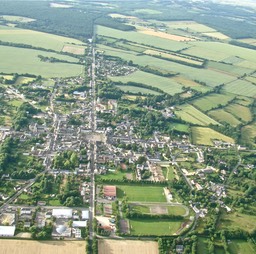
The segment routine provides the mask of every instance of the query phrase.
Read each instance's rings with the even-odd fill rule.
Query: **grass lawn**
[[[117,171],[117,170],[113,172],[111,171],[107,171],[109,172],[105,175],[100,175],[96,177],[103,180],[109,180],[113,179],[118,180],[122,180],[124,176],[125,177],[126,176],[126,172]]]
[[[175,179],[175,177],[174,168],[171,166],[167,167],[162,167],[163,173],[166,179],[170,180],[168,181]]]
[[[254,245],[253,244],[246,241],[238,240],[232,240],[230,244],[228,246],[229,251],[231,254],[235,254],[239,253],[248,254],[255,253],[256,251],[256,249]]]
[[[193,144],[202,145],[213,145],[212,139],[213,140],[220,140],[231,143],[235,143],[233,139],[218,132],[209,128],[199,127],[193,127],[191,128],[192,132],[192,142]]]
[[[48,202],[50,206],[61,206],[62,205],[58,199],[57,198],[55,199],[50,199]]]
[[[77,76],[83,73],[83,65],[76,64],[62,63],[53,63],[40,61],[37,55],[44,55],[42,56],[52,57],[68,61],[77,62],[77,59],[72,57],[60,55],[59,54],[35,50],[19,48],[12,47],[0,46],[0,58],[5,60],[0,62],[0,68],[2,72],[9,73],[16,73],[21,74],[28,73],[36,75],[40,75],[47,78],[54,77],[64,77]]]
[[[159,186],[141,185],[140,186],[136,185],[129,186],[127,185],[117,185],[117,196],[120,200],[121,199],[125,197],[128,197],[128,201],[133,201],[152,202],[166,202],[166,200],[165,196],[163,192],[163,187]]]
[[[198,239],[197,249],[197,253],[200,254],[208,254],[208,245],[207,240],[209,239],[200,237]]]
[[[128,222],[130,222],[130,230],[132,235],[172,235],[176,233],[179,229],[181,225],[182,222],[178,221],[162,220],[158,219],[154,220],[151,219],[143,220],[136,219],[132,219]]]
[[[135,212],[143,213],[147,213],[148,214],[150,213],[150,209],[149,206],[143,205],[133,205],[135,206],[131,206],[131,210]]]

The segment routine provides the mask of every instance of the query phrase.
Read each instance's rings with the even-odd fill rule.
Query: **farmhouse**
[[[15,233],[15,228],[17,227],[13,226],[0,226],[0,236],[3,237],[13,237]]]
[[[116,186],[104,186],[103,189],[103,193],[105,198],[110,199],[115,199],[116,197]]]

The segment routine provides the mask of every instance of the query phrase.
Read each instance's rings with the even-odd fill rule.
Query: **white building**
[[[7,237],[12,237],[14,236],[16,227],[14,226],[0,226],[0,236]]]
[[[82,219],[85,220],[89,220],[89,210],[83,210],[82,213]]]
[[[72,227],[76,228],[80,228],[88,226],[87,225],[87,221],[73,221]]]
[[[71,209],[53,209],[52,212],[52,216],[58,218],[72,218],[72,216],[73,210]]]

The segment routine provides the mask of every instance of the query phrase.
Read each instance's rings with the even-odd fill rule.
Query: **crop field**
[[[255,246],[251,243],[247,241],[239,240],[232,240],[230,244],[229,242],[228,249],[231,254],[235,254],[239,253],[248,254],[255,253],[256,251],[256,250]]]
[[[66,52],[78,55],[83,55],[85,52],[85,48],[84,46],[74,45],[65,45],[62,50],[62,52]]]
[[[149,94],[157,95],[161,94],[157,92],[149,89],[139,87],[122,85],[120,86],[116,86],[120,89],[125,92],[131,92],[136,93]]]
[[[182,87],[177,83],[173,80],[169,78],[163,77],[148,73],[140,71],[137,71],[129,75],[125,76],[109,77],[114,81],[120,81],[124,83],[126,83],[130,81],[140,83],[154,87],[156,87],[160,89],[169,94],[173,95],[182,91]]]
[[[239,95],[235,101],[236,103],[244,106],[248,106],[253,103],[253,99],[248,97],[240,96]]]
[[[182,42],[183,41],[194,41],[195,39],[187,37],[177,35],[163,32],[159,31],[156,31],[150,28],[141,27],[137,27],[138,32],[143,34],[147,34],[148,35],[157,37],[167,39],[169,40]]]
[[[32,78],[23,76],[19,76],[15,83],[15,85],[25,84],[31,82],[35,80],[35,78]]]
[[[190,21],[173,21],[169,22],[165,22],[166,25],[171,28],[178,29],[188,30],[190,32],[206,33],[209,32],[216,32],[216,30],[212,28],[202,24],[196,23],[198,22]]]
[[[41,241],[19,240],[11,240],[1,239],[0,252],[2,254],[25,254],[23,253],[30,254],[46,254],[44,253],[51,254],[71,254],[69,253],[84,254],[85,252],[85,241]]]
[[[175,221],[156,219],[131,219],[130,221],[129,219],[130,227],[130,231],[132,235],[159,235],[157,236],[166,235],[173,235],[180,229],[182,222],[180,221]]]
[[[224,34],[223,34],[219,32],[206,32],[208,33],[203,33],[203,35],[205,35],[209,37],[211,37],[216,39],[225,40],[230,38]]]
[[[241,122],[235,117],[234,116],[223,109],[216,109],[218,110],[213,110],[209,112],[208,111],[208,115],[215,119],[216,120],[220,122],[225,122],[233,126],[236,126],[240,124]]]
[[[157,69],[167,71],[173,73],[179,73],[185,78],[192,80],[198,80],[205,83],[209,86],[213,87],[218,85],[236,80],[237,78],[225,73],[221,73],[213,70],[200,68],[196,68],[184,65],[166,60],[153,57],[146,55],[139,55],[135,52],[122,50],[113,48],[103,45],[97,45],[98,49],[104,51],[106,55],[110,55],[112,56],[119,57],[127,61],[133,61],[133,63],[143,66],[149,65],[147,66]]]
[[[98,243],[98,253],[101,254],[121,254],[119,253],[126,254],[131,254],[129,253],[138,254],[158,254],[158,246],[157,242],[153,241],[145,241],[125,240],[112,240],[100,239]]]
[[[246,142],[247,143],[255,144],[254,138],[256,137],[256,123],[254,122],[255,123],[246,126],[242,128],[241,133],[241,137],[242,141]]]
[[[171,48],[173,51],[177,51],[188,47],[188,45],[182,42],[173,41],[171,40],[145,34],[140,33],[132,31],[127,32],[101,26],[97,26],[97,34],[105,36],[114,37],[114,38],[123,39],[141,44],[149,45],[152,46],[168,50]]]
[[[211,94],[207,96],[205,96],[203,97],[193,101],[192,104],[203,111],[207,111],[217,107],[220,105],[227,105],[229,101],[231,101],[235,96],[231,94]]]
[[[174,54],[170,54],[163,52],[155,50],[149,50],[151,49],[144,51],[143,53],[153,56],[156,56],[169,59],[172,60],[181,61],[185,63],[193,64],[195,65],[202,66],[203,62],[198,60],[195,60],[187,58]]]
[[[248,232],[252,232],[255,229],[256,225],[256,220],[254,219],[255,217],[251,215],[243,214],[236,212],[229,214],[223,214],[220,219],[218,225],[217,224],[218,229],[242,229]]]
[[[231,104],[224,109],[229,112],[235,116],[239,119],[240,119],[245,122],[248,122],[252,120],[252,115],[249,108],[238,104]]]
[[[127,197],[129,201],[133,201],[150,202],[166,202],[166,199],[164,194],[163,187],[159,186],[141,185],[140,186],[136,185],[129,186],[127,185],[117,185],[117,197],[120,199]]]
[[[255,97],[256,95],[256,85],[254,85],[251,83],[247,81],[241,80],[237,80],[224,86],[225,91],[235,94],[245,96],[251,97]]]
[[[12,47],[0,46],[0,55],[1,59],[6,59],[0,62],[0,71],[7,73],[16,73],[21,74],[28,73],[42,76],[46,78],[53,77],[67,77],[80,75],[83,71],[83,66],[78,64],[60,63],[41,62],[37,55],[42,55],[44,56],[57,58],[63,60],[77,62],[77,59],[72,57],[60,55],[53,53],[36,50],[27,49],[19,48]]]
[[[214,125],[220,124],[214,120],[203,113],[191,105],[189,105],[187,104],[176,108],[175,114],[181,118],[183,120],[190,123],[195,124],[201,125],[205,126],[211,124],[216,124]]]
[[[65,44],[75,44],[79,45],[84,44],[84,43],[78,40],[71,38],[55,35],[47,33],[39,32],[31,30],[8,27],[0,26],[0,36],[2,41],[7,42],[17,43],[21,43],[34,46],[37,47],[41,47],[46,49],[50,49],[58,51],[61,51]]]
[[[241,61],[240,63],[235,64],[235,65],[240,67],[247,68],[254,70],[256,69],[256,63],[251,61],[249,61],[243,60],[245,61]]]
[[[193,144],[202,145],[213,145],[213,140],[221,140],[225,142],[234,143],[234,141],[233,139],[218,132],[209,128],[199,127],[191,127],[192,133],[192,142]]]
[[[174,80],[181,85],[185,87],[189,87],[197,91],[199,91],[203,93],[209,91],[210,89],[209,87],[205,86],[202,85],[192,80],[186,78],[179,75],[180,76],[177,76],[173,77]]]

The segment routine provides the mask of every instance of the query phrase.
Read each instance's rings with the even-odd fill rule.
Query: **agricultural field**
[[[230,214],[224,213],[221,216],[218,225],[217,224],[218,229],[242,229],[248,232],[252,232],[255,228],[256,227],[256,223],[255,216],[245,214],[237,213],[239,212],[234,212]]]
[[[211,88],[206,86],[204,86],[192,80],[186,78],[182,76],[179,75],[172,78],[176,81],[176,82],[182,86],[186,87],[186,88],[188,87],[197,91],[199,91],[203,93],[210,91]]]
[[[214,120],[203,113],[191,105],[190,105],[186,104],[188,105],[183,105],[176,108],[175,114],[183,120],[189,123],[205,126],[212,124],[218,125],[219,123]]]
[[[118,199],[122,199],[127,196],[129,202],[130,201],[149,202],[166,202],[166,198],[164,194],[163,187],[159,186],[141,185],[130,185],[132,186],[124,185],[117,185],[117,195]]]
[[[124,85],[120,85],[122,86],[116,86],[120,89],[125,92],[139,93],[144,94],[149,94],[157,95],[161,94],[157,92],[149,89],[139,87]]]
[[[204,35],[208,37],[221,40],[225,40],[229,39],[229,37],[219,32],[208,32],[206,33],[201,33]]]
[[[34,46],[35,47],[39,47],[47,49],[50,49],[61,52],[63,48],[66,45],[72,44],[79,45],[84,45],[84,43],[80,41],[75,39],[57,35],[30,30],[11,27],[0,26],[0,33],[1,41],[5,42],[20,43]]]
[[[205,112],[206,111],[213,109],[220,106],[220,105],[223,106],[227,105],[235,96],[231,94],[212,94],[205,96],[202,98],[197,99],[192,102],[193,105],[201,110]]]
[[[131,235],[159,235],[157,236],[166,235],[174,235],[180,229],[182,222],[180,221],[161,220],[159,219],[130,219],[129,222]]]
[[[83,73],[83,66],[78,64],[61,63],[59,62],[53,63],[40,61],[38,54],[47,57],[51,57],[66,61],[76,62],[79,61],[75,58],[67,56],[59,55],[55,53],[41,51],[14,47],[0,46],[0,53],[1,59],[5,59],[5,61],[1,61],[0,66],[1,71],[7,73],[16,73],[21,74],[28,73],[36,75],[40,75],[46,78],[55,77],[64,77],[77,76]]]
[[[228,248],[228,249],[231,254],[235,254],[239,253],[248,254],[255,253],[256,251],[256,250],[255,246],[251,243],[246,241],[240,240],[233,240],[229,243]]]
[[[240,124],[241,123],[235,116],[228,112],[223,109],[216,109],[218,110],[213,110],[208,112],[208,115],[213,118],[217,121],[221,123],[225,122],[226,123],[230,124],[232,126],[236,126]]]
[[[240,120],[246,122],[250,122],[252,120],[252,116],[251,112],[249,108],[238,104],[233,104],[229,105],[224,109],[233,115]]]
[[[19,240],[13,240],[1,239],[0,252],[2,254],[11,254],[9,253],[16,254],[36,254],[34,253],[41,254],[71,254],[69,253],[84,254],[85,252],[85,241],[41,241]]]
[[[34,19],[29,18],[25,17],[17,16],[6,15],[2,15],[1,17],[0,15],[0,19],[2,19],[6,21],[12,22],[27,23],[34,21],[36,20]]]
[[[199,127],[191,127],[192,135],[192,143],[198,145],[206,145],[210,146],[213,145],[213,140],[221,140],[225,142],[234,143],[234,141],[233,139],[218,132],[209,128]]]
[[[224,88],[225,91],[231,93],[244,96],[252,97],[256,97],[256,86],[249,82],[244,80],[237,80],[233,82],[225,85]]]
[[[187,44],[183,42],[179,42],[154,36],[153,39],[151,35],[140,33],[133,31],[126,32],[102,26],[97,26],[96,31],[97,34],[103,36],[113,37],[119,39],[123,39],[141,44],[148,45],[158,48],[169,50],[170,48],[174,51],[182,50],[183,49],[187,48],[188,46]]]
[[[114,81],[119,81],[125,83],[130,82],[128,81],[140,83],[154,87],[156,87],[160,89],[169,94],[173,95],[177,93],[180,93],[182,90],[181,86],[178,84],[173,80],[169,78],[158,76],[153,74],[140,71],[137,71],[129,75],[125,76],[109,77]]]
[[[153,241],[145,241],[125,240],[112,240],[100,239],[98,243],[98,253],[101,254],[121,254],[119,253],[126,254],[131,254],[129,253],[138,254],[142,254],[140,253],[147,254],[158,254],[158,246],[157,242]]]
[[[139,14],[154,14],[152,15],[156,14],[160,14],[163,12],[152,9],[138,9],[134,11],[134,13]]]
[[[173,21],[169,22],[165,22],[165,24],[169,27],[174,29],[179,30],[181,29],[189,32],[198,33],[216,32],[216,30],[212,28],[202,24],[196,23],[198,22],[190,21]]]
[[[71,53],[77,55],[84,55],[85,51],[85,46],[73,45],[69,45],[67,44],[63,46],[62,52],[64,52]]]

